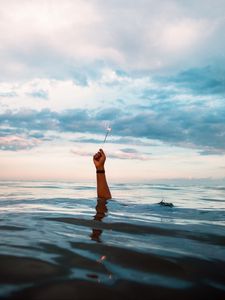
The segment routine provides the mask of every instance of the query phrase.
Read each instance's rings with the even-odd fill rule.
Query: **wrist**
[[[104,167],[96,167],[96,173],[105,173],[105,171]]]
[[[105,170],[104,167],[105,166],[100,166],[96,167],[96,170]]]
[[[100,173],[101,174],[105,174],[105,170],[96,170],[96,173],[99,174]]]

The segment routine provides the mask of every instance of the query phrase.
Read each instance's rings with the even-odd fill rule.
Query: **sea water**
[[[225,299],[225,185],[210,186],[202,185],[161,184],[143,183],[134,184],[130,183],[110,184],[113,199],[106,201],[96,199],[96,183],[49,182],[24,181],[3,181],[0,186],[0,299],[144,299]],[[173,206],[159,205],[162,199],[167,203],[173,203]]]

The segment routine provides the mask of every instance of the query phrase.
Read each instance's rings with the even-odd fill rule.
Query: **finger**
[[[103,150],[104,149],[99,149],[99,152],[103,155],[105,156],[105,154]]]
[[[98,154],[97,152],[94,156],[94,159],[99,160],[102,155],[99,151]]]
[[[98,154],[95,154],[93,157],[94,160],[98,160],[99,157]]]

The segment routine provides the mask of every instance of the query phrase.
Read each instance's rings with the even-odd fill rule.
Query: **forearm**
[[[112,198],[110,190],[108,186],[106,177],[105,173],[98,173],[98,172],[96,173],[97,179],[97,197],[103,199],[107,200]],[[98,171],[98,170],[99,169],[95,170]]]

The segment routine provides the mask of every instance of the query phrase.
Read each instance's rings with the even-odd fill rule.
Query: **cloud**
[[[225,69],[221,69],[218,67],[207,66],[202,68],[194,68],[183,71],[178,74],[174,76],[166,77],[160,79],[165,84],[176,84],[176,88],[184,88],[192,92],[196,95],[214,95],[216,94],[224,96],[225,94]]]
[[[224,152],[225,148],[225,126],[223,121],[222,121],[225,111],[224,107],[216,109],[213,114],[211,106],[205,109],[200,108],[196,105],[190,106],[189,109],[173,105],[165,112],[159,108],[154,113],[150,112],[140,113],[121,119],[112,125],[115,131],[120,133],[120,135],[124,136],[143,137],[158,140],[175,145],[190,147],[209,147],[219,149]],[[133,124],[128,127],[127,124]]]
[[[4,92],[0,92],[0,97],[5,97],[8,98],[15,97],[18,95],[16,93],[12,91],[6,92],[2,91]]]
[[[41,90],[35,90],[26,94],[29,96],[33,96],[31,97],[43,99],[45,100],[48,99],[48,92],[45,90],[39,89]]]
[[[131,138],[123,137],[117,137],[113,136],[113,132],[112,134],[109,139],[110,139],[109,143],[112,144],[120,144],[125,145],[127,144],[135,146],[143,146],[156,147],[160,144],[154,141],[149,141],[147,140],[143,141],[143,139],[135,138],[129,137]],[[74,142],[79,143],[86,143],[102,145],[104,137],[102,134],[102,138],[97,138],[93,137],[93,138],[80,137],[80,135],[77,139],[73,139],[70,141]]]
[[[134,148],[124,148],[119,150],[124,153],[136,154],[137,152],[138,151]]]
[[[199,150],[199,154],[203,156],[219,155],[223,155],[225,153],[220,151],[221,150],[213,149],[208,148],[210,149],[205,148],[207,149],[200,151]]]
[[[123,112],[119,109],[114,107],[109,107],[107,108],[101,109],[98,113],[97,111],[96,118],[98,120],[106,120],[111,121],[119,117],[125,113]]]
[[[202,0],[185,3],[177,0],[169,1],[162,0],[157,2],[142,0],[136,2],[128,0],[122,1],[109,0],[104,2],[98,0],[88,1],[74,0],[56,1],[45,0],[45,6],[41,1],[31,2],[24,0],[19,1],[14,0],[5,2],[0,7],[0,33],[1,53],[0,57],[1,69],[1,78],[32,78],[36,77],[65,78],[73,78],[84,85],[102,69],[108,66],[115,69],[119,68],[128,71],[161,71],[188,68],[194,65],[203,66],[207,60],[210,64],[217,63],[224,63],[223,51],[225,43],[223,32],[224,22],[223,12],[225,8],[224,1],[217,0],[217,5],[211,0],[206,2]]]
[[[112,158],[125,159],[132,160],[130,159],[136,160],[140,160],[145,161],[150,159],[150,158],[149,154],[142,153],[134,149],[128,148],[130,149],[121,149],[113,153],[109,153],[108,156]]]
[[[224,152],[225,148],[225,127],[224,123],[225,109],[224,101],[221,95],[203,95],[202,97],[189,94],[182,94],[182,89],[181,90],[175,88],[168,99],[163,96],[159,85],[158,89],[159,93],[157,96],[157,90],[153,88],[153,98],[151,98],[151,88],[148,92],[148,96],[142,104],[130,105],[127,103],[124,107],[116,108],[111,107],[107,108],[83,109],[70,109],[58,112],[49,109],[45,109],[38,111],[30,109],[26,109],[15,111],[8,110],[0,114],[0,123],[1,127],[21,131],[33,130],[42,132],[47,131],[79,133],[103,134],[104,128],[104,124],[109,121],[112,128],[112,135],[118,139],[125,139],[122,141],[126,144],[126,139],[137,138],[137,139],[144,138],[148,140],[154,140],[183,147],[198,148],[217,149]],[[84,138],[84,142],[89,142],[91,141]]]
[[[132,149],[132,152],[131,149],[122,149],[112,152],[108,151],[108,152],[107,156],[110,158],[120,159],[127,160],[141,160],[146,161],[144,160],[149,160],[150,158],[149,154],[142,153],[136,150],[137,149]],[[83,156],[87,156],[91,157],[93,156],[93,152],[80,149],[72,149],[71,152],[76,155]]]
[[[0,149],[6,151],[17,151],[21,150],[30,149],[39,145],[40,143],[40,141],[39,140],[35,138],[29,139],[23,138],[25,137],[13,136],[8,136],[4,137],[0,137]]]

